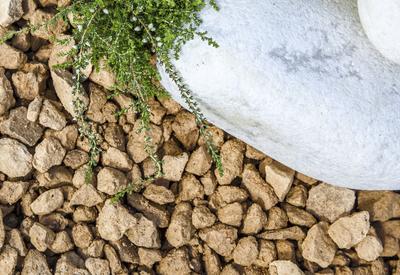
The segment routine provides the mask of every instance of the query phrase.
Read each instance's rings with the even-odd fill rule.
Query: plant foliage
[[[198,13],[208,5],[218,10],[215,0],[72,0],[71,5],[61,8],[55,16],[47,24],[52,24],[60,19],[73,25],[71,33],[76,45],[66,54],[70,57],[68,62],[58,67],[65,68],[72,68],[75,81],[75,93],[80,93],[82,89],[82,83],[85,78],[83,71],[91,63],[97,70],[104,60],[107,67],[116,75],[116,81],[111,96],[120,93],[130,94],[133,99],[130,108],[140,115],[141,130],[147,133],[145,138],[146,150],[149,155],[156,164],[157,171],[154,177],[162,176],[162,166],[152,142],[150,132],[150,119],[151,111],[147,102],[150,98],[166,96],[166,93],[158,83],[160,77],[157,69],[156,62],[162,65],[171,78],[175,82],[191,111],[195,116],[201,133],[205,138],[208,149],[220,173],[223,173],[222,167],[219,155],[213,144],[204,118],[188,87],[172,63],[173,58],[178,58],[182,47],[185,43],[197,36],[204,40],[212,46],[217,47],[217,43],[207,36],[206,32],[198,31],[202,22]],[[91,122],[85,116],[86,108],[75,95],[75,107],[76,119],[80,129],[80,133],[87,138],[91,147],[88,178],[90,180],[92,168],[97,165],[98,156],[100,152],[97,135]],[[28,26],[27,28],[7,34],[3,39],[8,39],[19,32],[32,31],[42,26]],[[138,188],[130,186],[126,191],[130,192]],[[125,113],[129,110],[123,109],[118,114]],[[67,43],[67,41],[57,41],[57,43]],[[123,196],[123,191],[117,199]]]

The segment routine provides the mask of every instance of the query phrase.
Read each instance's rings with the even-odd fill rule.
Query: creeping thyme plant
[[[163,66],[170,77],[176,84],[191,111],[195,116],[201,135],[205,138],[208,150],[220,173],[223,173],[219,155],[213,144],[204,118],[190,91],[182,78],[171,62],[171,58],[178,58],[182,46],[188,41],[197,36],[214,47],[219,46],[206,33],[198,30],[201,23],[198,13],[208,5],[218,9],[215,0],[72,0],[70,5],[59,9],[56,15],[48,22],[47,27],[60,19],[73,25],[71,33],[76,45],[68,54],[70,61],[58,67],[72,68],[75,83],[74,94],[75,118],[79,126],[81,135],[87,138],[91,147],[88,178],[92,175],[91,171],[97,164],[98,156],[100,152],[98,138],[93,126],[89,119],[85,116],[86,108],[77,95],[82,91],[82,83],[85,78],[83,73],[88,64],[93,64],[94,68],[98,69],[101,61],[105,59],[107,68],[114,73],[116,78],[116,83],[112,90],[109,97],[122,93],[132,95],[131,108],[140,115],[141,131],[146,131],[145,144],[145,149],[156,165],[157,171],[152,179],[162,176],[162,165],[156,153],[156,149],[152,144],[150,132],[150,119],[151,111],[147,101],[152,98],[166,96],[165,92],[158,82],[160,77],[156,65],[156,61]],[[141,183],[132,183],[127,189],[117,194],[116,200],[120,199],[127,192],[131,192],[140,187]],[[6,35],[6,39],[11,38],[13,34],[24,31],[33,31],[38,28],[46,26],[29,26],[22,30]],[[129,109],[122,109],[117,115],[126,113]],[[69,42],[60,40],[55,43],[67,43]]]

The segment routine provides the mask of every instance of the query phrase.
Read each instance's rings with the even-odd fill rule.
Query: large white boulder
[[[356,0],[319,1],[299,0],[265,0],[261,1],[245,0],[218,0],[221,11],[206,10],[201,14],[204,21],[203,27],[221,46],[216,49],[197,39],[185,45],[180,59],[174,63],[193,92],[209,121],[266,153],[277,160],[303,173],[332,184],[360,189],[400,189],[400,67],[386,59],[373,47],[364,33],[359,19]],[[175,86],[160,67],[163,79],[162,83],[171,93],[173,97],[183,103]]]
[[[400,64],[400,1],[396,0],[358,0],[359,13],[362,24],[367,35],[373,44],[384,56],[397,63]]]

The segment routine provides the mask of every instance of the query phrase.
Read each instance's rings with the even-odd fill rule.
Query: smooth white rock
[[[22,0],[1,0],[0,3],[0,25],[4,27],[6,27],[17,21],[22,17],[23,13],[23,11]]]
[[[209,121],[286,165],[302,173],[335,185],[359,189],[400,189],[400,66],[384,58],[372,45],[364,33],[359,19],[356,0],[317,1],[301,0],[265,0],[261,1],[243,0],[219,0],[220,13],[209,9],[202,11],[203,27],[221,46],[216,49],[197,39],[183,46],[181,58],[174,63],[191,89]],[[163,84],[176,100],[183,102],[175,86],[160,67]]]
[[[368,37],[374,46],[386,57],[394,62],[400,64],[400,0],[358,0],[358,6],[361,22]]]

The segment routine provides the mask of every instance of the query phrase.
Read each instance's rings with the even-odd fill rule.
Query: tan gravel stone
[[[370,227],[369,218],[369,212],[365,211],[355,213],[350,216],[340,218],[333,223],[329,228],[328,233],[329,235],[339,248],[343,249],[349,249],[364,239],[367,235],[368,231]]]
[[[128,204],[130,205],[134,208],[141,212],[148,218],[156,223],[157,227],[164,228],[168,227],[170,216],[167,210],[162,206],[153,203],[149,201],[141,195],[136,193],[131,193],[133,194],[128,195]]]
[[[87,258],[85,262],[85,267],[87,268],[91,275],[110,275],[110,269],[108,260],[101,259],[97,258]]]
[[[246,187],[249,193],[252,200],[262,206],[264,210],[268,210],[278,203],[278,199],[275,194],[271,186],[266,183],[262,178],[254,166],[250,164],[246,164],[243,173],[242,178],[244,186]]]
[[[211,249],[206,245],[204,245],[204,250],[203,259],[205,267],[205,270],[207,274],[219,274],[221,271],[221,263],[219,258],[217,254]]]
[[[358,194],[358,209],[368,211],[370,215],[371,221],[386,221],[393,218],[400,218],[400,194],[394,192],[388,191],[360,191]]]
[[[56,166],[51,168],[47,171],[43,173],[37,172],[36,174],[36,178],[39,182],[39,186],[44,187],[49,189],[59,187],[63,185],[72,183],[73,177],[72,171],[64,166]]]
[[[128,171],[132,169],[133,162],[130,159],[127,153],[121,151],[113,147],[110,147],[107,151],[102,154],[102,165],[111,167],[124,171]]]
[[[274,161],[265,166],[265,170],[266,176],[265,178],[267,183],[269,183],[272,187],[280,202],[282,202],[285,198],[290,189],[293,182],[295,171],[275,161]]]
[[[21,270],[21,275],[30,275],[35,274],[45,275],[49,275],[53,274],[51,273],[47,263],[46,258],[43,254],[36,250],[32,249],[28,253],[24,260],[23,267],[22,272]]]
[[[47,137],[42,142],[37,145],[35,149],[35,153],[33,159],[33,165],[39,172],[43,173],[47,171],[52,167],[61,164],[64,158],[66,151],[61,144],[58,139],[51,137]]]
[[[17,267],[18,254],[17,250],[12,247],[8,245],[6,245],[2,250],[0,254],[0,266],[1,274],[8,275],[13,275],[15,271],[16,265]]]
[[[88,248],[91,243],[93,240],[93,235],[91,230],[88,225],[82,224],[77,224],[73,226],[72,231],[72,237],[75,245],[80,248]]]
[[[27,109],[24,107],[17,107],[19,108],[12,109],[9,114],[8,118],[0,123],[0,131],[3,135],[7,135],[22,142],[23,143],[29,146],[34,146],[38,141],[41,137],[43,133],[42,127],[35,122],[32,122],[27,119]]]
[[[232,255],[235,263],[244,266],[249,266],[253,264],[257,259],[259,253],[258,248],[258,244],[256,238],[249,236],[250,237],[245,237],[239,240],[236,247],[235,248]]]
[[[66,153],[63,163],[64,161],[65,166],[69,167],[75,170],[87,163],[89,160],[89,154],[82,150],[76,149],[69,151]]]
[[[210,197],[209,201],[210,205],[214,208],[219,208],[231,203],[238,202],[245,202],[248,197],[248,193],[243,189],[239,187],[235,186],[218,186],[217,191],[213,193]]]
[[[67,252],[73,249],[74,248],[74,244],[71,239],[69,235],[66,231],[62,231],[58,233],[56,233],[54,241],[49,248],[53,253],[59,254]]]
[[[362,241],[358,243],[355,247],[358,257],[363,260],[368,261],[373,261],[377,259],[381,254],[383,251],[383,247],[381,241],[375,236],[366,236]]]
[[[272,262],[269,266],[269,271],[270,275],[303,275],[304,273],[296,264],[290,261],[285,261],[279,260]]]
[[[178,203],[184,201],[190,201],[196,198],[202,199],[204,196],[204,189],[202,185],[198,179],[193,175],[188,173],[185,173],[181,180],[179,184],[180,191],[176,201]]]
[[[322,183],[314,187],[309,191],[309,196],[307,202],[307,211],[311,212],[323,219],[333,222],[338,218],[347,214],[353,209],[355,201],[355,192],[351,190],[345,188],[332,186],[325,183]]]
[[[138,253],[140,261],[140,264],[146,266],[150,268],[152,268],[153,265],[158,262],[161,261],[162,257],[161,252],[160,250],[144,248],[143,247],[139,247],[138,249]]]
[[[136,214],[135,217],[137,221],[136,225],[128,229],[125,234],[131,242],[137,246],[141,247],[152,248],[160,248],[161,246],[160,236],[155,223],[141,214]]]
[[[271,262],[277,259],[277,254],[275,245],[273,241],[272,241],[260,239],[258,240],[259,246],[259,254],[257,260],[253,263],[256,265],[264,268],[268,267]]]
[[[200,176],[204,175],[211,167],[212,163],[212,159],[208,152],[206,147],[204,146],[200,146],[194,151],[192,153],[187,164],[185,169],[186,171],[195,175]]]
[[[2,67],[6,69],[13,69],[13,70],[21,68],[25,63],[27,60],[27,56],[21,51],[12,47],[5,43],[1,44],[0,45],[0,67]]]
[[[199,232],[199,237],[211,248],[218,254],[222,256],[226,257],[230,256],[236,246],[237,233],[237,229],[233,227],[227,225],[221,224],[217,224],[209,228],[201,229]]]
[[[237,227],[239,227],[243,218],[243,208],[241,204],[237,202],[234,203],[225,205],[221,208],[218,209],[217,214],[218,218],[221,222],[225,224],[230,225]]]
[[[163,170],[164,174],[163,178],[170,181],[177,181],[181,180],[183,172],[187,163],[189,158],[187,153],[182,153],[181,155],[177,156],[164,156],[162,160],[163,164]]]
[[[11,229],[8,233],[8,242],[11,247],[15,248],[18,253],[18,255],[24,257],[27,255],[28,251],[24,241],[23,237],[21,233],[18,229]],[[1,224],[0,226],[0,233],[1,231]],[[0,234],[0,240],[1,238],[1,232]],[[0,247],[2,246],[1,244]]]
[[[175,207],[173,214],[172,214],[170,223],[168,228],[166,232],[166,238],[170,244],[174,247],[178,248],[189,243],[192,237],[193,230],[192,225],[192,209],[189,203],[178,203]]]
[[[94,186],[90,184],[84,184],[74,193],[70,201],[70,206],[81,205],[88,207],[96,206],[104,201],[104,197],[100,194],[99,194]]]
[[[177,249],[174,249],[169,252],[160,262],[157,268],[157,272],[161,275],[175,275],[179,274],[183,275],[187,275],[191,274],[189,254],[186,248],[181,248]]]
[[[212,226],[216,221],[216,216],[205,206],[198,206],[193,209],[192,216],[192,223],[195,228],[200,229]]]
[[[208,129],[208,130],[212,137],[212,139],[211,139],[214,145],[217,149],[220,149],[224,143],[224,132],[220,129],[214,126],[210,126]],[[200,135],[199,139],[198,140],[198,145],[201,146],[205,145],[206,143],[206,142],[203,136]]]
[[[108,142],[110,146],[114,147],[121,151],[125,151],[126,143],[126,139],[125,134],[123,131],[122,127],[114,123],[108,123],[106,129],[105,127],[104,135],[104,139]]]
[[[105,60],[100,60],[99,64],[99,68],[93,70],[89,77],[90,80],[99,85],[102,86],[107,89],[110,90],[114,87],[116,80],[115,74],[109,69],[107,65]]]
[[[56,269],[54,275],[74,274],[85,275],[91,275],[85,268],[83,259],[74,252],[69,252],[62,254],[62,255],[58,260],[56,265]]]
[[[301,226],[307,227],[309,228],[313,226],[317,221],[314,217],[314,216],[304,210],[300,208],[295,207],[289,204],[283,204],[283,208],[284,208],[288,217],[290,223]]]
[[[15,105],[15,99],[13,95],[13,90],[12,86],[10,82],[5,75],[5,70],[2,68],[0,68],[0,115],[2,115],[6,113],[9,109]]]
[[[97,189],[100,191],[109,195],[114,195],[126,188],[128,184],[128,180],[124,173],[116,169],[109,167],[103,167],[99,172],[97,176]]]
[[[36,122],[38,120],[41,110],[43,103],[43,99],[41,96],[37,96],[33,101],[32,100],[28,106],[27,113],[27,119],[32,122]]]
[[[288,219],[287,215],[285,211],[278,207],[272,207],[268,212],[268,216],[267,221],[264,227],[265,229],[269,230],[286,228],[288,224]]]
[[[302,240],[306,237],[305,234],[301,228],[297,226],[292,226],[294,227],[290,227],[282,229],[271,230],[267,230],[258,235],[258,237],[267,240],[283,240],[287,239],[294,240]]]
[[[44,75],[33,72],[29,72],[17,71],[12,76],[12,81],[15,88],[15,91],[18,97],[24,99],[28,100],[32,100],[43,93],[46,89],[46,85],[47,75]]]
[[[241,175],[243,167],[243,163],[245,147],[244,143],[240,141],[236,140],[229,140],[223,144],[220,151],[221,161],[224,171],[223,177],[220,175],[217,168],[214,172],[218,182],[221,185],[229,185],[237,177]]]
[[[267,217],[265,213],[262,209],[260,205],[256,203],[253,203],[248,209],[245,217],[243,221],[243,226],[241,230],[241,233],[250,235],[259,233],[263,228],[267,220]]]
[[[28,189],[29,185],[30,185],[29,182],[17,181],[18,182],[4,181],[0,189],[0,203],[4,204],[8,204],[10,205],[14,204],[21,199]]]
[[[119,204],[113,204],[109,198],[105,203],[98,216],[97,221],[97,229],[99,234],[104,240],[115,241],[120,239],[126,231],[133,227],[137,224],[137,220],[126,208]]]
[[[161,125],[164,117],[165,116],[167,111],[158,101],[154,99],[150,99],[148,103],[148,104],[150,108],[150,121],[155,124],[157,125]]]
[[[119,258],[119,256],[115,249],[110,245],[109,244],[105,244],[104,248],[104,252],[105,256],[109,263],[112,274],[129,274],[124,269]]]
[[[277,255],[279,260],[287,260],[291,261],[296,262],[296,248],[292,241],[286,240],[279,240],[277,241],[276,242],[276,247]]]
[[[46,99],[45,99],[41,108],[41,111],[39,117],[39,122],[42,126],[50,128],[54,130],[60,131],[61,130],[65,127],[67,123],[65,115],[50,101]]]
[[[154,184],[149,184],[151,185],[148,185],[143,193],[144,197],[151,201],[152,201],[161,205],[171,203],[175,201],[175,196],[173,192],[167,188],[163,186]]]
[[[59,189],[51,189],[41,194],[37,199],[32,202],[31,207],[32,210],[34,214],[39,215],[45,215],[50,213],[56,210],[62,206],[64,202],[64,196],[61,190]]]
[[[53,231],[39,223],[35,222],[31,228],[30,227],[29,233],[30,241],[32,244],[38,251],[43,252],[47,250],[51,245],[54,241],[55,237],[55,233]]]
[[[302,244],[302,256],[306,259],[312,262],[316,263],[323,268],[328,267],[332,262],[334,258],[337,248],[335,244],[329,236],[327,232],[329,225],[325,222],[320,222],[312,227],[308,232],[307,235]]]
[[[196,123],[195,116],[187,111],[182,111],[177,114],[173,123],[172,128],[177,139],[181,142],[185,149],[191,151],[196,144],[199,136],[199,131]]]
[[[286,197],[286,202],[294,206],[304,208],[306,205],[307,198],[308,196],[308,192],[306,188],[302,185],[295,185],[297,186],[293,186],[289,191]]]
[[[211,171],[208,171],[204,176],[200,178],[200,180],[204,188],[205,195],[209,196],[210,195],[214,192],[218,184],[216,179],[214,175]]]
[[[247,144],[246,145],[246,149],[245,156],[248,158],[257,160],[261,160],[265,158],[266,157],[265,154],[258,150]]]
[[[25,145],[15,140],[8,138],[2,138],[0,141],[0,172],[1,172],[12,178],[17,177],[22,177],[26,175],[31,172],[32,168],[32,156],[28,150]],[[16,166],[20,169],[15,169]]]

